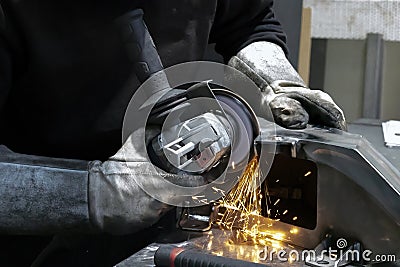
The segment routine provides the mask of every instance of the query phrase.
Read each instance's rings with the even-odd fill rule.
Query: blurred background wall
[[[384,120],[395,119],[400,120],[400,1],[392,0],[381,1],[374,0],[304,0],[303,7],[311,9],[311,35],[312,39],[309,83],[311,88],[322,88],[331,95],[344,110],[347,118],[350,122],[365,117],[363,109],[371,108],[372,103],[365,100],[368,96],[368,90],[375,90],[379,92],[380,98],[375,96],[371,97],[373,101],[377,102],[379,111],[378,119]],[[368,34],[372,34],[382,39],[380,44],[370,38]],[[379,60],[378,48],[382,51],[380,64],[375,65]],[[368,58],[368,53],[375,53],[378,58]],[[378,77],[377,85],[371,86],[375,79],[375,73]]]

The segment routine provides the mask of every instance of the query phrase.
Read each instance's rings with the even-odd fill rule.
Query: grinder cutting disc
[[[243,98],[231,91],[224,89],[211,89],[223,109],[229,121],[229,125],[226,125],[229,130],[233,139],[232,142],[232,147],[230,161],[230,165],[237,167],[244,167],[251,158],[254,152],[254,146],[253,144],[255,139],[259,134],[260,130],[257,118],[250,106]]]

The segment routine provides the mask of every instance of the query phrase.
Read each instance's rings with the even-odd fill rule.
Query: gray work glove
[[[115,234],[123,234],[132,233],[152,225],[171,207],[153,198],[153,196],[165,202],[179,205],[184,195],[188,191],[198,193],[202,192],[203,188],[190,188],[181,186],[192,187],[205,184],[206,180],[202,176],[176,175],[168,174],[154,167],[148,160],[145,148],[144,135],[137,129],[127,140],[118,153],[103,163],[99,161],[90,162],[77,160],[51,158],[15,153],[0,144],[0,233],[15,234],[47,234],[71,232],[107,232]],[[151,191],[152,197],[146,193]]]
[[[346,130],[346,124],[344,115],[341,109],[337,106],[329,95],[319,90],[310,90],[289,62],[286,57],[282,49],[278,45],[263,41],[252,43],[244,48],[235,56],[231,58],[228,64],[247,75],[260,89],[264,97],[262,101],[271,108],[275,121],[280,125],[287,128],[298,129],[305,128],[307,123],[331,127]]]
[[[159,220],[161,216],[172,207],[155,199],[146,192],[152,192],[159,199],[171,198],[171,201],[180,201],[172,198],[179,198],[176,191],[165,187],[165,179],[177,185],[188,187],[200,186],[206,184],[206,180],[200,176],[178,175],[168,174],[157,168],[149,161],[145,147],[145,136],[143,128],[132,133],[118,152],[108,160],[103,163],[98,161],[92,162],[89,173],[89,209],[91,222],[98,228],[104,231],[116,234],[120,234],[131,233],[150,226]],[[147,144],[154,135],[154,129],[150,134],[146,133]]]

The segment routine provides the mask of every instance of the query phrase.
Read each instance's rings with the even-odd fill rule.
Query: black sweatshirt
[[[110,0],[85,0],[79,1],[55,0],[0,0],[4,15],[4,22],[0,31],[0,107],[1,129],[0,144],[5,144],[13,150],[24,153],[60,157],[88,159],[105,159],[117,151],[121,145],[121,129],[123,116],[128,103],[139,83],[133,73],[132,65],[127,58],[126,52],[114,27],[113,21],[119,16],[136,8],[142,8],[145,14],[144,19],[154,40],[162,61],[165,67],[188,61],[201,60],[208,43],[216,43],[216,50],[227,60],[242,48],[254,41],[268,41],[278,44],[286,51],[285,36],[272,11],[272,0]]]

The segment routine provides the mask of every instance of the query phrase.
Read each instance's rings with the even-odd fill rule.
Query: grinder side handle
[[[123,41],[125,44],[129,59],[133,62],[136,75],[141,83],[145,82],[152,75],[164,69],[160,58],[152,38],[143,19],[143,9],[136,9],[117,18],[116,23],[122,35]]]

